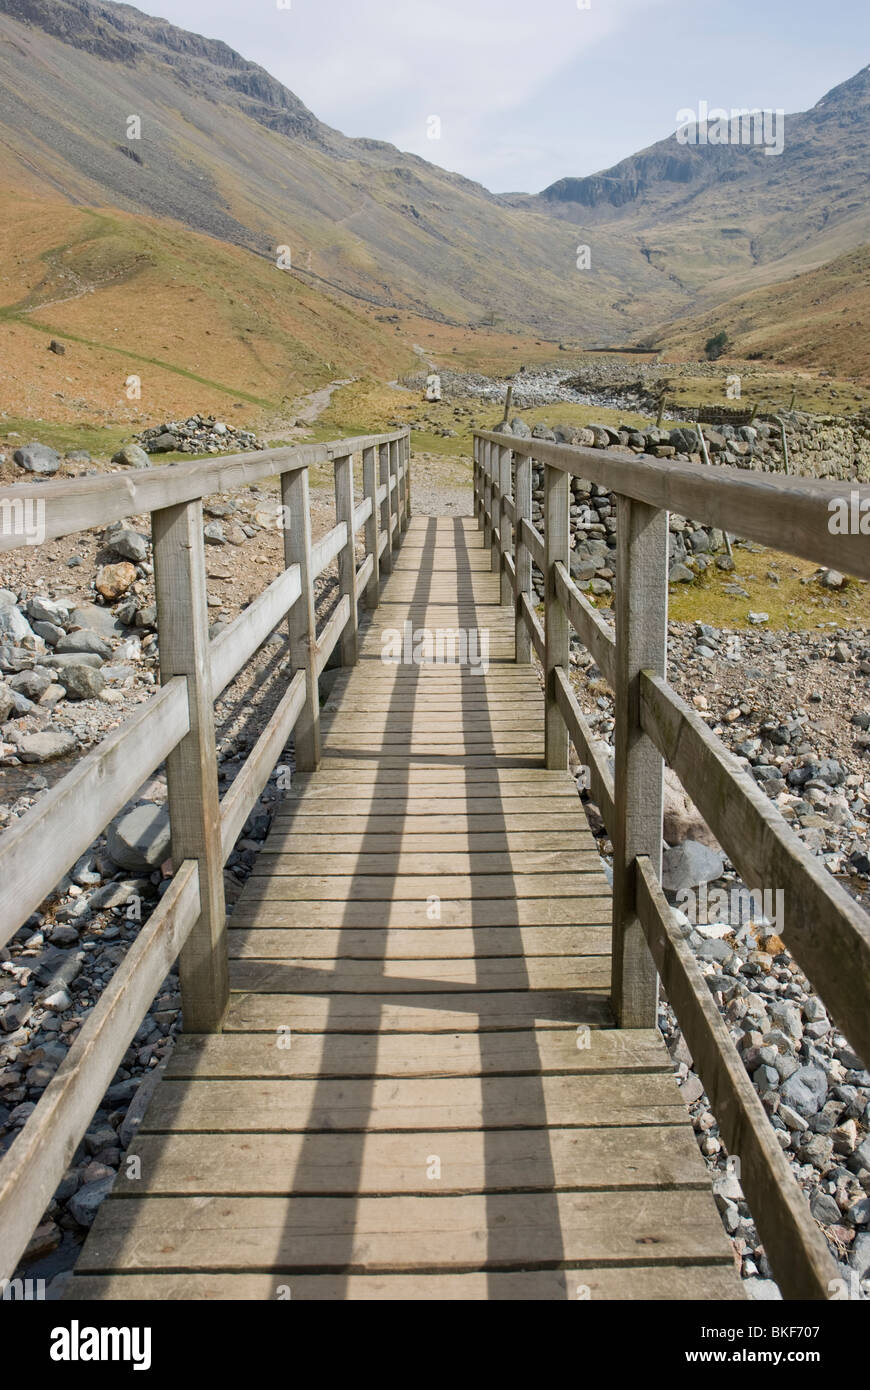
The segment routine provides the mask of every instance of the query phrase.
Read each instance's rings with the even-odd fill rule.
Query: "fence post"
[[[366,554],[373,557],[372,573],[364,591],[364,605],[369,610],[377,609],[379,603],[380,573],[379,553],[378,548],[380,531],[379,520],[379,509],[377,499],[377,481],[376,452],[374,447],[363,449],[363,496],[371,500],[371,513],[365,523],[365,544]]]
[[[348,596],[350,603],[349,616],[339,641],[340,664],[345,667],[355,665],[358,657],[358,603],[356,573],[356,552],[354,524],[354,491],[353,454],[348,454],[334,459],[335,512],[337,524],[346,523],[347,538],[337,557],[339,588],[339,596]]]
[[[663,759],[640,725],[638,687],[640,670],[647,669],[664,676],[666,663],[667,625],[668,512],[618,495],[617,500],[617,547],[615,601],[615,760],[614,793],[615,823],[610,832],[613,845],[612,1000],[619,1025],[628,1028],[651,1028],[657,1026],[657,972],[635,912],[635,858],[646,854],[657,877],[661,873],[663,797]]]
[[[482,529],[483,525],[480,476],[480,441],[475,433],[472,442],[472,471],[473,493],[473,507],[478,529]]]
[[[511,525],[507,510],[510,498],[511,482],[512,450],[508,447],[498,447],[500,500],[499,505],[499,547],[500,587],[501,605],[508,606],[513,603],[513,587],[510,574],[505,561],[511,550],[510,527]]]
[[[389,482],[395,481],[395,486],[391,488],[388,495],[390,503],[391,515],[395,517],[395,529],[391,532],[393,549],[398,549],[401,542],[400,486],[399,452],[398,441],[394,440],[389,443]]]
[[[318,678],[316,665],[317,651],[316,621],[311,552],[311,531],[308,469],[302,468],[281,475],[282,503],[285,509],[284,549],[286,566],[300,565],[301,595],[288,613],[291,667],[293,671],[304,670],[306,674],[306,702],[298,717],[294,732],[295,762],[297,771],[311,771],[320,763],[320,711]]]
[[[403,440],[403,449],[405,465],[405,509],[404,528],[406,530],[411,518],[411,435],[409,429]]]
[[[391,495],[389,490],[390,472],[390,450],[388,444],[380,444],[378,450],[380,484],[386,488],[385,496],[380,505],[381,529],[386,537],[386,542],[380,562],[380,568],[386,575],[392,571],[392,543],[390,522],[391,518]]]
[[[532,507],[532,456],[517,453],[516,460],[514,551],[516,576],[516,661],[528,664],[531,660],[531,635],[523,615],[521,598],[524,593],[531,598],[532,590],[532,569],[531,554],[522,536],[522,519],[531,523]]]
[[[489,441],[482,441],[482,483],[484,518],[484,549],[488,551],[491,547],[492,519],[492,493],[490,467],[490,458],[491,446]]]
[[[565,770],[568,765],[568,731],[556,700],[554,669],[560,665],[567,675],[570,668],[570,640],[568,617],[555,590],[555,567],[557,560],[569,565],[569,518],[570,478],[568,473],[546,463],[544,476],[545,580],[545,766],[551,770]]]
[[[500,570],[501,523],[500,460],[501,449],[498,444],[489,445],[488,462],[491,525],[490,534],[491,572],[498,574]]]
[[[199,499],[154,511],[152,529],[161,678],[163,683],[178,675],[187,679],[190,728],[188,733],[166,758],[172,858],[176,868],[185,860],[197,859],[199,874],[200,916],[178,957],[185,1032],[215,1032],[221,1029],[229,995],[225,905],[216,748],[209,643],[202,504]]]

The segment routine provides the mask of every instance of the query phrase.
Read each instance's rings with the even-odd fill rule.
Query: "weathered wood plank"
[[[274,959],[235,958],[229,966],[232,989],[262,994],[286,993],[364,994],[442,993],[493,991],[606,989],[609,977],[609,957],[580,955],[573,957],[505,957],[457,959],[311,959],[300,962]]]
[[[319,995],[269,995],[247,994],[232,996],[225,1023],[226,1031],[267,1032],[277,1037],[277,1030],[286,1026],[296,1031],[315,1032],[329,1031],[366,1033],[491,1031],[584,1024],[594,1027],[612,1027],[613,1018],[605,991],[556,992],[526,991],[517,993],[503,992],[429,995],[407,994],[401,997],[385,995],[340,995],[331,1000]]]
[[[122,1169],[114,1188],[115,1195],[154,1194],[181,1196],[222,1193],[250,1196],[358,1195],[364,1196],[470,1194],[482,1192],[596,1190],[619,1191],[654,1188],[710,1189],[689,1127],[642,1126],[632,1129],[536,1129],[447,1133],[441,1130],[406,1133],[271,1134],[246,1137],[235,1134],[139,1135],[129,1150],[141,1159],[141,1176],[130,1180]],[[431,1178],[433,1153],[440,1162],[440,1178]]]
[[[562,1264],[566,1261],[636,1261],[640,1251],[651,1264],[701,1260],[732,1266],[730,1250],[708,1192],[680,1191],[649,1192],[642,1202],[632,1193],[493,1194],[457,1197],[329,1198],[218,1198],[204,1205],[200,1198],[113,1198],[102,1206],[78,1266],[83,1270],[128,1269],[216,1269],[256,1267],[367,1270],[504,1268]],[[479,1236],[482,1231],[490,1232],[485,1248]]]
[[[609,923],[603,917],[601,925],[563,927],[442,929],[433,924],[430,930],[408,929],[269,929],[231,928],[229,935],[229,958],[251,958],[261,960],[345,959],[400,960],[447,958],[485,959],[490,957],[589,956],[609,956]]]
[[[290,1079],[367,1076],[394,1077],[476,1077],[560,1074],[564,1075],[658,1073],[672,1079],[672,1064],[658,1030],[579,1030],[564,1026],[547,1029],[480,1033],[388,1033],[379,1038],[376,1052],[355,1034],[296,1033],[289,1049],[276,1047],[274,1036],[260,1034],[180,1035],[167,1065],[167,1078]],[[656,1102],[675,1106],[679,1098],[673,1086],[656,1091]],[[650,1097],[637,1095],[640,1104],[646,1104]],[[679,1109],[672,1112],[679,1120]]]
[[[424,1131],[512,1130],[528,1128],[633,1128],[641,1126],[685,1126],[685,1110],[673,1077],[659,1073],[621,1074],[490,1075],[483,1084],[480,1077],[427,1077],[213,1080],[198,1086],[184,1079],[160,1081],[140,1133],[190,1132],[269,1133]],[[374,1062],[376,1039],[358,1039],[361,1056],[369,1052],[369,1066]],[[704,1165],[696,1158],[700,1173]]]
[[[651,1266],[622,1264],[614,1267],[590,1267],[576,1263],[569,1270],[501,1271],[454,1274],[313,1275],[293,1273],[292,1301],[508,1301],[697,1300],[701,1288],[707,1301],[739,1300],[745,1297],[733,1269],[722,1266],[684,1264]],[[180,1274],[76,1275],[65,1296],[66,1301],[153,1300],[242,1301],[269,1300],[286,1297],[287,1277],[278,1272],[208,1273],[186,1271]]]
[[[232,923],[234,927],[289,927],[306,926],[335,929],[400,927],[410,929],[432,929],[433,921],[427,900],[395,901],[383,900],[339,902],[301,900],[257,899],[247,892],[233,910]],[[577,885],[577,896],[561,899],[546,897],[514,899],[453,900],[440,895],[438,925],[446,927],[475,927],[598,924],[610,920],[611,901],[606,882],[586,896],[579,896],[586,884]]]
[[[426,901],[436,887],[442,897],[477,900],[488,898],[510,899],[541,896],[544,886],[537,874],[474,873],[467,875],[439,874],[436,881],[432,874],[392,876],[386,876],[304,874],[283,876],[274,872],[268,877],[253,876],[248,883],[248,900],[277,900],[296,899],[316,901],[331,900],[339,901],[394,900]],[[599,896],[606,892],[608,882],[601,873],[552,873],[547,875],[546,892],[548,897],[574,897],[586,894]]]

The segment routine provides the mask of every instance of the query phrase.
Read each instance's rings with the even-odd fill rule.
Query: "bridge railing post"
[[[490,550],[492,543],[492,500],[491,453],[492,445],[487,441],[482,441],[482,483],[484,518],[484,550]]]
[[[522,536],[522,520],[531,523],[532,509],[532,459],[528,455],[516,454],[516,475],[514,499],[515,514],[514,537],[514,554],[516,585],[515,605],[516,609],[516,629],[515,646],[517,662],[527,663],[531,661],[531,636],[522,609],[522,595],[532,596],[532,565],[531,554]]]
[[[397,550],[401,543],[401,515],[399,451],[399,442],[394,440],[388,444],[389,470],[389,476],[388,485],[395,483],[390,488],[388,495],[392,515],[395,519],[395,528],[391,531],[392,541],[392,549]]]
[[[371,501],[371,512],[365,523],[365,553],[373,557],[372,572],[364,592],[364,604],[367,609],[374,610],[379,606],[380,574],[379,541],[380,537],[380,511],[377,500],[377,468],[375,447],[370,447],[363,450],[363,496]]]
[[[472,436],[472,474],[473,496],[473,510],[477,523],[478,529],[482,529],[483,524],[481,498],[479,461],[481,446],[477,435]]]
[[[390,473],[389,469],[390,451],[388,444],[380,444],[378,448],[378,467],[380,484],[385,490],[385,495],[380,504],[380,521],[381,529],[386,537],[386,543],[380,559],[380,568],[383,573],[388,574],[392,571],[392,547],[390,522],[391,518],[391,495],[389,489]]]
[[[555,565],[559,561],[568,566],[570,549],[569,526],[570,479],[567,472],[546,463],[544,475],[545,609],[545,766],[551,770],[563,770],[568,768],[568,730],[557,702],[555,668],[560,667],[567,673],[570,667],[570,631],[568,617],[555,587]]]
[[[405,486],[404,495],[405,503],[404,524],[403,529],[407,529],[411,516],[411,435],[410,428],[401,441],[405,470]]]
[[[508,506],[511,499],[511,479],[513,452],[510,447],[498,447],[499,502],[499,548],[500,596],[502,605],[509,606],[513,604],[513,586],[510,574],[505,561],[512,549],[511,524],[508,512]]]
[[[490,537],[491,572],[498,574],[501,566],[500,549],[502,542],[501,531],[500,446],[493,444],[488,446],[488,464],[491,524]]]
[[[658,975],[635,910],[635,859],[647,855],[657,879],[661,876],[663,805],[663,757],[640,726],[639,675],[642,669],[665,675],[667,635],[668,511],[617,495],[617,549],[615,599],[615,720],[614,825],[609,827],[613,844],[612,1001],[620,1027],[653,1029],[657,1024]]]
[[[281,491],[285,517],[284,538],[285,566],[296,564],[300,567],[301,595],[288,613],[291,669],[295,671],[304,670],[306,679],[306,700],[295,727],[295,763],[297,771],[311,771],[320,763],[320,709],[317,664],[317,645],[308,472],[307,467],[281,474]]]
[[[172,858],[175,867],[195,858],[199,872],[200,915],[181,951],[179,966],[185,1032],[215,1032],[221,1029],[229,997],[225,898],[206,582],[202,502],[200,498],[152,512],[152,528],[161,682],[183,675],[188,685],[189,731],[166,758]]]
[[[344,523],[347,531],[346,542],[337,555],[339,588],[339,597],[347,596],[349,600],[349,614],[339,644],[340,662],[342,666],[354,666],[358,658],[358,604],[356,566],[356,540],[354,526],[354,487],[353,454],[334,458],[335,509],[337,525]]]

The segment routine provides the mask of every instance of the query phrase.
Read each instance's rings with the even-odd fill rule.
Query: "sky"
[[[536,192],[557,179],[600,171],[673,132],[677,111],[707,106],[805,110],[870,61],[870,0],[572,0],[139,0],[138,7],[206,36],[221,39],[275,75],[323,121],[349,135],[381,139],[480,182],[495,192]]]

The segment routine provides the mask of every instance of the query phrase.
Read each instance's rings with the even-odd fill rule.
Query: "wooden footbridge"
[[[483,434],[475,439],[473,517],[412,515],[409,436],[402,433],[42,486],[48,538],[149,511],[152,515],[162,690],[0,838],[0,943],[7,940],[160,763],[167,762],[174,877],[0,1167],[3,1269],[10,1275],[162,981],[179,953],[185,1028],[83,1250],[67,1296],[73,1299],[730,1299],[742,1296],[731,1253],[657,1020],[658,976],[679,1019],[785,1296],[825,1298],[838,1274],[710,993],[659,888],[663,756],[678,773],[749,886],[785,889],[787,942],[856,1048],[870,1056],[867,917],[790,832],[769,800],[665,681],[668,508],[870,578],[870,562],[859,537],[831,537],[826,525],[829,485]],[[285,569],[229,628],[209,642],[200,499],[277,473],[285,512]],[[288,623],[290,671],[282,700],[236,780],[219,802],[212,702],[281,623]],[[570,475],[608,485],[619,497],[615,632],[569,578]],[[244,892],[227,921],[221,869],[293,733],[296,770]],[[601,760],[569,679],[572,626],[590,649],[616,697],[615,774]],[[612,895],[568,767],[569,741],[585,766],[614,846]],[[336,527],[316,543],[310,533],[307,466],[329,460],[335,465]],[[313,581],[337,562],[338,601],[318,634]],[[532,525],[531,456],[545,463],[544,526]],[[532,603],[532,564],[547,578],[543,616]],[[341,666],[324,698],[324,668],[335,651]]]

